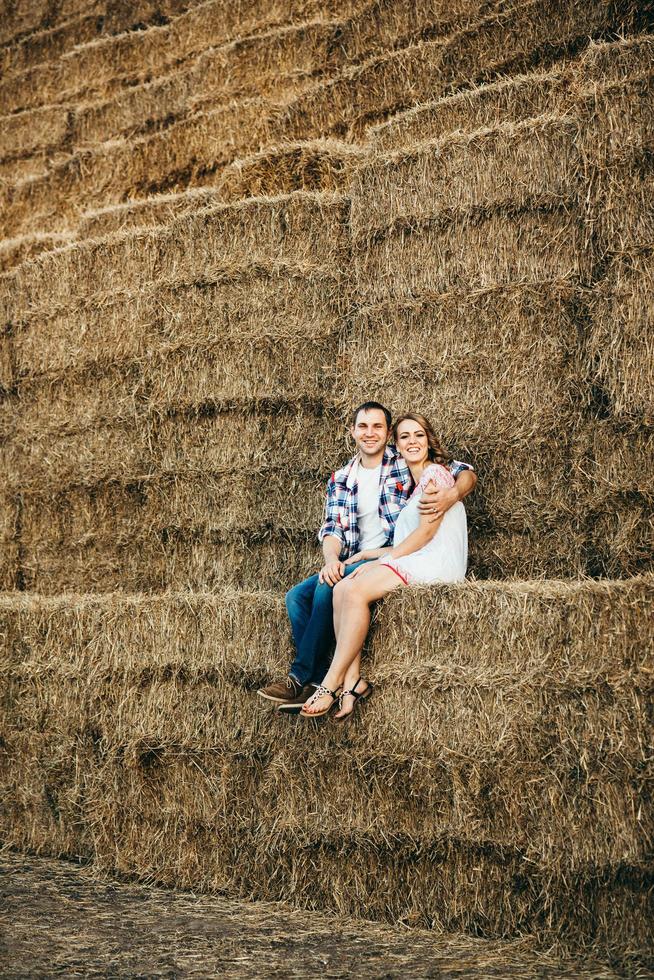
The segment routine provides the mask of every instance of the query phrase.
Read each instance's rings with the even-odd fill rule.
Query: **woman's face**
[[[411,465],[415,465],[426,462],[428,458],[428,441],[426,432],[418,422],[411,420],[404,420],[397,429],[396,447],[407,463]]]

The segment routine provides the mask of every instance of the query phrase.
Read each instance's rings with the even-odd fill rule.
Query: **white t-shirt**
[[[366,469],[359,463],[357,474],[358,496],[357,519],[359,530],[359,550],[365,550],[379,548],[385,545],[387,536],[379,516],[379,508],[381,468],[381,464],[373,469]]]

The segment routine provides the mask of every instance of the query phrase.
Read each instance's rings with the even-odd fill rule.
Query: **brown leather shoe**
[[[298,696],[288,701],[278,704],[276,710],[278,714],[291,715],[299,714],[303,706],[316,689],[317,685],[312,682],[302,688]]]
[[[313,692],[313,687],[309,685],[302,685],[290,676],[281,681],[275,682],[258,690],[257,694],[264,699],[280,704],[298,703],[302,705]]]

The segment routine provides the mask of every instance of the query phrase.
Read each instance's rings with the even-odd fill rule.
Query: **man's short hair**
[[[384,413],[386,421],[387,427],[390,431],[392,420],[392,416],[390,411],[383,405],[375,401],[367,401],[356,408],[352,416],[352,426],[355,426],[358,416],[361,411],[366,412],[372,410],[378,410]]]

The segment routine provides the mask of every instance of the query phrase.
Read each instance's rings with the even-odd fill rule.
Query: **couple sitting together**
[[[287,592],[286,603],[297,654],[285,679],[258,690],[260,697],[277,703],[279,711],[315,718],[327,714],[338,703],[337,721],[350,718],[358,701],[368,699],[374,687],[360,676],[361,651],[369,628],[371,604],[402,585],[460,581],[465,577],[467,562],[467,529],[465,508],[461,502],[477,483],[471,466],[451,459],[440,445],[429,422],[420,414],[403,414],[391,427],[391,414],[383,405],[373,401],[362,404],[354,414],[350,431],[358,452],[346,466],[334,473],[328,483],[325,516],[319,535],[325,562],[320,571]],[[329,657],[335,641],[337,646],[330,665]]]

